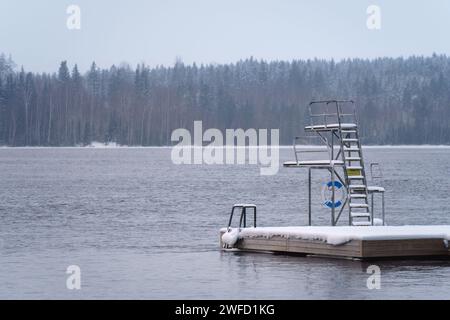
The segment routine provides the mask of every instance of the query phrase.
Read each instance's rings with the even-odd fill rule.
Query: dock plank
[[[309,254],[313,254],[334,256],[357,257],[361,257],[361,242],[354,240],[345,244],[337,246],[332,245],[319,241],[295,239],[277,239],[257,238],[250,238],[242,239],[237,243],[236,248],[243,250],[284,252],[288,253]]]
[[[439,239],[405,239],[401,240],[381,240],[363,241],[363,257],[387,257],[410,256],[444,256],[449,254],[443,240]]]

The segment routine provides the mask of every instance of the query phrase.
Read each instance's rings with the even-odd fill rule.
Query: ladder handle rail
[[[252,227],[256,228],[256,207],[242,207],[240,221],[239,228],[246,228],[247,226],[247,210],[245,209],[253,209],[253,220],[254,226]]]
[[[240,221],[239,226],[239,228],[242,228],[242,225],[245,229],[246,227],[246,209],[244,206],[241,211]]]
[[[241,213],[239,223],[239,228],[243,228],[242,227],[246,228],[247,222],[247,209],[253,209],[253,223],[255,228],[256,228],[257,222],[257,211],[256,206],[233,206],[230,216],[228,225],[227,230],[228,231],[230,230],[233,217],[236,209],[240,208],[241,209]]]
[[[231,225],[234,213],[234,212],[237,207],[233,206],[232,209],[230,216],[228,225],[227,230],[228,232],[230,229]]]

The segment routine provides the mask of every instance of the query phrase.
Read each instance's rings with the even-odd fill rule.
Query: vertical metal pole
[[[383,226],[387,225],[386,224],[385,219],[385,207],[384,196],[384,192],[382,192],[382,212]]]
[[[228,232],[231,226],[232,221],[235,208],[234,206],[233,206],[230,216],[230,217],[227,230]]]
[[[332,130],[331,133],[331,160],[334,160],[334,135]]]
[[[243,224],[243,210],[241,207],[241,213],[239,223],[239,230],[242,228]]]
[[[350,207],[350,194],[349,190],[351,190],[347,188],[347,193],[348,201],[349,199],[347,206],[348,204],[349,218],[349,226],[353,225],[352,224],[351,208]]]
[[[331,168],[331,175],[332,193],[332,210],[331,214],[332,222],[332,226],[335,226],[335,187],[334,182],[335,178],[334,167],[333,165]]]
[[[308,223],[310,227],[312,224],[312,209],[311,190],[312,174],[312,170],[310,167],[308,170],[308,208]]]
[[[371,213],[370,211],[371,219],[371,223],[373,227],[374,223],[374,193],[372,193],[371,196]]]

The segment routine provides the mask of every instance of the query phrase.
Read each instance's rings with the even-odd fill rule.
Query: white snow
[[[108,142],[106,143],[94,141],[85,147],[102,148],[114,148],[121,147],[121,145],[120,145],[115,142]]]
[[[381,193],[385,192],[385,189],[383,187],[375,186],[368,186],[368,191],[371,192],[375,192],[380,193],[381,191]]]
[[[382,226],[383,224],[383,220],[378,218],[374,218],[373,221],[375,226]]]
[[[227,232],[225,228],[225,232],[222,236],[222,242],[230,246],[232,246],[238,241],[239,237],[239,229],[237,228],[229,228],[231,229]]]
[[[256,205],[255,204],[245,203],[238,203],[240,204],[235,204],[232,206],[237,207],[256,207]]]
[[[390,240],[413,239],[435,239],[450,240],[450,225],[437,225],[433,226],[366,226],[362,227],[350,226],[337,226],[333,227],[319,226],[287,227],[270,227],[242,228],[238,235],[238,239],[246,238],[261,237],[270,238],[276,236],[299,239],[310,240],[319,240],[334,245],[339,245],[344,244],[352,240]],[[231,238],[231,235],[227,235],[227,239]],[[225,228],[220,230],[226,232]],[[221,239],[226,243],[223,238]]]

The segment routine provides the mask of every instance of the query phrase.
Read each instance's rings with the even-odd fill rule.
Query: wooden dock
[[[233,248],[245,251],[260,252],[266,252],[290,254],[327,256],[332,257],[363,259],[400,258],[413,257],[429,257],[450,258],[450,249],[446,245],[444,239],[439,239],[433,238],[429,239],[423,238],[414,239],[370,240],[352,240],[343,244],[337,245],[329,244],[323,241],[315,240],[307,240],[280,236],[266,237],[253,236],[253,237],[239,239]],[[222,235],[225,231],[220,231],[220,245],[223,249]]]

